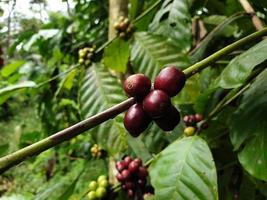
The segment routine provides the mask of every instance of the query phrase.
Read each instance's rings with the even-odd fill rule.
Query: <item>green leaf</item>
[[[145,162],[149,160],[152,156],[149,152],[144,143],[141,139],[140,137],[136,138],[134,138],[128,134],[127,135],[127,139],[129,146],[131,146],[132,149],[135,153],[139,157]]]
[[[25,81],[17,84],[11,85],[10,85],[1,89],[0,90],[0,105],[5,102],[8,98],[17,92],[22,89],[29,88],[35,88],[37,86],[35,82],[31,81]]]
[[[80,92],[80,105],[81,113],[84,118],[91,116],[100,112],[112,106],[121,102],[126,98],[123,92],[119,79],[110,74],[108,70],[104,66],[100,64],[93,64],[88,70],[82,82]],[[109,153],[114,154],[125,148],[126,142],[126,132],[124,128],[121,114],[114,119],[112,119],[102,124],[91,131],[93,133],[95,133],[97,141],[99,144],[109,151]]]
[[[155,16],[153,21],[150,26],[151,32],[163,35],[171,39],[180,51],[187,51],[190,49],[191,45],[191,25],[190,6],[188,2],[188,0],[167,0],[163,2],[162,6]]]
[[[165,38],[161,36],[156,35],[145,32],[136,32],[134,36],[135,41],[131,50],[131,60],[133,64],[134,71],[143,73],[153,79],[165,65],[169,65],[171,64],[176,65],[181,68],[184,68],[190,64],[186,55],[180,54],[176,47],[169,41]]]
[[[119,72],[125,72],[125,70],[126,70],[129,57],[129,44],[127,41],[120,39],[122,38],[117,38],[106,48],[105,48],[103,61],[106,67],[107,66],[109,68]]]
[[[9,144],[7,143],[3,144],[0,144],[0,156],[2,156],[8,152],[9,148]]]
[[[74,69],[68,73],[62,80],[60,83],[60,85],[55,94],[56,97],[63,89],[71,90],[71,89],[73,86],[74,80],[76,76],[78,71],[77,69]]]
[[[235,150],[239,149],[243,143],[244,148],[239,151],[238,156],[240,162],[245,169],[253,176],[259,179],[267,181],[267,173],[266,169],[267,163],[267,154],[263,153],[267,151],[267,126],[266,122],[267,104],[267,70],[265,69],[256,79],[256,80],[244,94],[241,101],[240,105],[237,110],[233,114],[230,121],[230,138]]]
[[[222,72],[220,76],[216,79],[216,82],[215,87],[221,87],[226,89],[235,88],[242,86],[250,74],[253,69],[258,65],[263,62],[267,59],[267,40],[263,40],[239,56],[235,57]]]
[[[200,200],[218,200],[218,195],[216,170],[210,150],[205,141],[197,136],[192,137],[187,137],[182,139],[178,139],[161,152],[152,163],[149,169],[152,186],[155,188],[155,195],[156,199],[181,200],[187,200],[191,199]]]
[[[16,60],[18,61],[13,61],[13,62],[3,67],[3,69],[1,71],[1,75],[4,77],[8,77],[12,74],[20,67],[25,64],[25,61],[23,60]]]

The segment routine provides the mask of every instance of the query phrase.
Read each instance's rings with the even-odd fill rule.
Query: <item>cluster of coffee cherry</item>
[[[204,118],[203,115],[196,113],[198,114],[192,115],[185,115],[183,119],[184,123],[185,123],[186,127],[184,130],[184,134],[187,136],[191,136],[194,135],[197,129],[207,129],[208,127],[208,126],[207,122],[204,122]],[[200,125],[198,128],[198,124],[200,124]]]
[[[121,183],[121,186],[123,190],[127,191],[127,196],[130,198],[134,198],[137,193],[137,192],[144,193],[144,191],[146,183],[146,177],[148,176],[148,172],[146,168],[142,165],[142,160],[139,158],[132,159],[130,156],[126,156],[123,160],[117,162],[116,164],[116,168],[118,172],[116,176],[117,180]]]
[[[168,66],[163,69],[158,75],[155,79],[154,86],[151,90],[151,83],[150,79],[146,76],[142,74],[135,74],[130,76],[125,80],[124,85],[124,89],[127,94],[132,97],[135,97],[137,103],[130,107],[126,113],[124,117],[124,125],[127,130],[132,136],[136,137],[140,135],[148,126],[152,120],[164,131],[172,131],[180,121],[180,114],[178,110],[172,105],[171,101],[171,97],[177,95],[183,87],[185,83],[186,79],[185,74],[180,70],[174,66]]]
[[[121,16],[118,21],[114,24],[114,28],[115,28],[119,37],[125,39],[125,38],[129,38],[132,34],[134,30],[134,26],[133,25],[128,18]]]
[[[83,65],[88,66],[91,64],[91,58],[93,57],[96,47],[95,45],[91,47],[86,47],[82,49],[80,49],[78,53],[79,55],[79,64]]]
[[[89,193],[87,195],[89,200],[97,200],[102,199],[106,196],[108,187],[109,186],[107,178],[105,175],[102,175],[98,177],[97,181],[91,181],[89,184]]]
[[[96,158],[100,158],[102,156],[102,152],[103,150],[99,145],[95,144],[94,144],[92,148],[90,149],[92,156]]]

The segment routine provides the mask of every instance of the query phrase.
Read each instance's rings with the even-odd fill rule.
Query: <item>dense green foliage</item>
[[[171,133],[165,133],[153,124],[138,138],[131,138],[123,126],[122,114],[75,138],[24,162],[0,176],[0,194],[3,198],[22,199],[87,199],[88,184],[102,174],[109,176],[110,183],[116,185],[113,172],[115,160],[119,160],[126,154],[142,158],[144,163],[149,161],[149,184],[153,186],[155,195],[149,198],[163,200],[167,199],[232,200],[263,200],[267,198],[267,109],[267,72],[265,68],[267,57],[267,39],[252,42],[224,57],[199,73],[189,78],[183,91],[171,100],[183,115],[201,113],[208,119],[209,128],[198,132],[195,136],[185,137],[183,133],[185,126],[182,122]],[[128,98],[123,91],[122,82],[129,73],[143,73],[153,80],[160,70],[169,63],[184,69],[231,43],[255,31],[250,15],[244,13],[239,1],[231,0],[164,0],[135,23],[134,19],[153,5],[155,0],[129,0],[129,17],[134,23],[136,29],[133,35],[127,39],[117,38],[101,51],[95,53],[89,66],[79,65],[79,49],[95,45],[97,49],[108,40],[108,2],[103,0],[77,0],[74,7],[69,14],[50,13],[48,22],[35,22],[34,28],[21,22],[22,30],[13,35],[12,44],[8,49],[4,49],[9,58],[0,71],[0,157],[5,155],[35,142],[90,116],[98,113]],[[267,23],[267,5],[265,0],[250,1],[262,23]],[[90,149],[97,143],[104,151],[104,155],[99,158],[92,157]],[[128,199],[121,190],[114,191],[108,195],[110,199]],[[1,32],[0,39],[4,41],[5,35]]]

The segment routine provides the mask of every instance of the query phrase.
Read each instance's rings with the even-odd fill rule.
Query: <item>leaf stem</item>
[[[148,14],[162,2],[162,0],[159,0],[157,1],[150,7],[145,11],[138,17],[134,20],[133,19],[133,23],[137,23],[139,21]]]
[[[190,67],[184,70],[184,74],[185,73],[187,77],[189,77],[205,68],[212,63],[213,63],[222,57],[239,48],[246,44],[247,44],[252,41],[260,38],[265,35],[267,35],[267,28],[265,28],[245,37],[229,45],[218,51],[206,58],[196,63]]]
[[[0,158],[0,174],[30,157],[38,154],[63,142],[69,140],[74,137],[114,117],[128,109],[132,105],[136,102],[134,98],[130,98],[102,112],[91,117],[63,130],[33,144],[19,150],[15,152]],[[213,54],[204,60],[199,62],[184,70],[187,77],[189,77],[193,75],[197,72],[203,69],[223,56],[252,41],[253,40],[258,39],[262,36],[267,34],[267,28],[266,28],[254,33],[228,46]]]

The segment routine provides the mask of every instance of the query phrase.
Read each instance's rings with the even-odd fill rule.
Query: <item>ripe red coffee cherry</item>
[[[134,137],[136,137],[140,135],[148,126],[151,121],[150,117],[145,113],[141,104],[137,103],[130,107],[128,111],[126,113],[124,117],[124,125],[127,131]]]
[[[128,165],[132,162],[132,158],[129,156],[125,156],[127,157],[123,157],[125,158],[123,159],[126,166],[128,167]]]
[[[128,169],[131,173],[134,173],[138,171],[139,165],[137,162],[133,161],[129,164]]]
[[[166,67],[163,69],[161,71],[155,79],[154,85],[154,89],[158,90],[162,90],[167,93],[170,97],[172,97],[178,94],[183,87],[184,87],[186,79],[185,74],[179,69],[173,66],[168,66],[170,67]]]
[[[131,175],[130,171],[126,169],[124,169],[121,173],[123,180],[127,180],[130,179]]]
[[[142,179],[146,178],[147,175],[148,177],[148,172],[146,168],[144,166],[140,166],[142,167],[139,167],[138,176],[141,180]]]
[[[133,190],[132,189],[128,189],[127,191],[127,195],[129,198],[133,198],[135,194]]]
[[[126,181],[125,184],[124,184],[126,189],[131,189],[135,188],[135,186],[133,182],[131,181]]]
[[[143,103],[143,108],[146,113],[151,117],[154,119],[158,118],[164,115],[165,115],[166,112],[166,110],[167,112],[171,105],[171,101],[169,96],[164,92],[160,90],[153,90],[144,98]]]
[[[180,114],[178,110],[173,106],[171,106],[171,108],[167,111],[165,115],[160,118],[155,119],[156,124],[163,130],[166,131],[171,131],[179,124],[180,120]]]
[[[129,76],[124,82],[124,89],[126,93],[130,96],[138,98],[142,98],[146,96],[149,92],[151,88],[151,82],[149,78],[143,74],[136,74]]]
[[[127,166],[125,162],[124,161],[120,161],[116,163],[116,168],[120,173],[123,169],[127,168]]]
[[[202,124],[201,127],[203,129],[208,129],[209,126],[208,123],[207,124],[206,122]]]
[[[140,166],[142,165],[142,160],[139,158],[135,158],[134,161],[135,162]]]
[[[116,173],[116,177],[119,182],[120,182],[124,181],[124,177],[123,179],[122,174],[118,173],[117,175]]]
[[[146,179],[138,179],[138,184],[142,187],[144,187],[146,183]]]
[[[203,116],[204,115],[199,114],[195,114],[194,118],[195,116],[195,121],[198,122],[202,121],[204,119]]]

